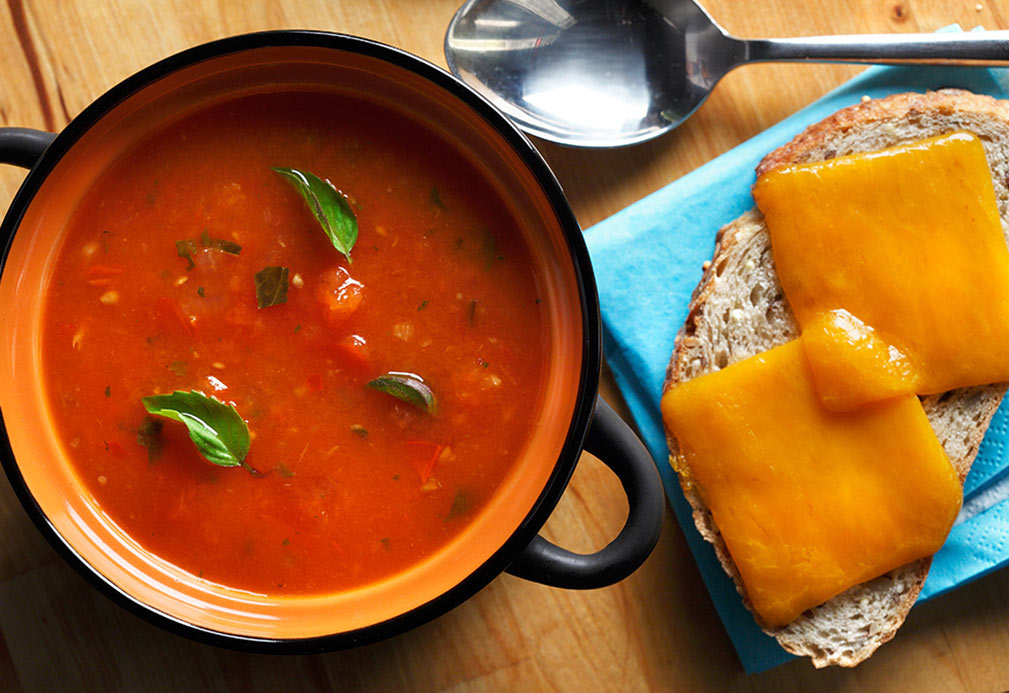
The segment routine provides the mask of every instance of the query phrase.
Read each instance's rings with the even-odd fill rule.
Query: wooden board
[[[996,573],[915,610],[894,640],[858,669],[818,671],[800,660],[758,676],[744,675],[670,513],[656,551],[639,572],[617,586],[589,592],[558,591],[504,575],[458,609],[401,637],[352,651],[305,657],[256,656],[215,649],[169,635],[116,607],[67,567],[34,529],[6,482],[0,486],[0,690],[229,690],[234,691],[427,690],[826,690],[989,691],[1009,688],[1009,570]],[[396,45],[444,66],[443,33],[460,0],[160,0],[8,0],[0,12],[0,124],[57,130],[107,88],[139,69],[174,52],[222,36],[262,29],[311,28],[357,34]],[[617,151],[583,151],[539,143],[560,179],[583,227],[593,224],[780,120],[859,71],[851,66],[758,65],[732,72],[688,124],[656,142]],[[984,0],[809,0],[805,2],[709,0],[705,6],[727,29],[741,36],[930,31],[954,22],[966,27],[1009,28],[1009,6]],[[558,543],[585,552],[601,546],[618,531],[627,509],[617,482],[596,459],[586,456],[544,533]],[[0,167],[0,201],[5,208],[24,175],[19,169]],[[619,397],[607,377],[603,394],[619,406]]]

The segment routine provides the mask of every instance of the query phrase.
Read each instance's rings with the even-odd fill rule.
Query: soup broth
[[[48,287],[41,353],[52,417],[70,463],[102,512],[145,549],[207,581],[260,594],[320,594],[359,587],[403,571],[452,540],[489,501],[530,438],[542,393],[548,339],[530,256],[511,211],[475,167],[421,125],[383,107],[330,93],[264,93],[228,101],[191,114],[134,146],[101,174],[73,214]],[[233,405],[250,430],[250,448],[243,467],[220,468],[203,458],[181,423],[148,415],[141,398],[191,390]],[[341,190],[358,220],[358,238],[347,259],[324,233],[311,208],[274,167],[308,170]],[[431,390],[437,406],[401,398],[367,384],[388,373],[416,374]],[[255,275],[269,267],[284,268],[286,295],[260,308]]]

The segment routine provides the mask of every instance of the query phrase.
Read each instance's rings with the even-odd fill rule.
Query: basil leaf
[[[223,252],[235,255],[239,255],[242,247],[238,244],[224,239],[216,239],[211,237],[206,229],[201,232],[200,239],[200,244],[206,248],[219,250]],[[177,254],[187,260],[187,270],[191,270],[195,267],[194,256],[198,251],[198,247],[196,242],[192,240],[180,240],[175,242]]]
[[[392,396],[431,414],[435,414],[437,410],[437,400],[432,390],[421,377],[413,373],[401,372],[390,372],[367,383],[368,387]]]
[[[178,256],[187,260],[187,270],[192,270],[195,266],[193,256],[197,250],[195,242],[188,240],[181,240],[175,242]]]
[[[250,437],[247,425],[232,405],[225,404],[214,398],[195,391],[176,391],[169,395],[158,395],[142,398],[142,402],[148,413],[184,423],[201,456],[213,464],[225,467],[242,466],[250,448]]]
[[[260,309],[285,303],[287,298],[289,269],[286,267],[268,266],[253,275],[258,307]]]
[[[343,254],[351,262],[350,253],[357,239],[358,233],[357,219],[345,195],[328,181],[320,178],[309,172],[291,168],[273,167],[273,171],[279,174],[296,189],[305,201],[336,249]]]
[[[209,249],[216,249],[227,253],[236,255],[240,254],[241,249],[240,245],[229,240],[211,237],[207,229],[204,229],[201,233],[200,240],[202,245]]]
[[[226,253],[235,255],[239,255],[241,251],[241,246],[235,242],[224,239],[213,239],[213,243],[211,247]]]
[[[446,522],[466,513],[473,506],[473,501],[469,493],[463,489],[458,489],[453,499],[453,502],[446,517]]]
[[[148,455],[148,463],[155,463],[160,456],[163,448],[163,441],[160,435],[163,426],[163,422],[148,415],[144,419],[141,423],[137,432],[137,444],[147,449]]]

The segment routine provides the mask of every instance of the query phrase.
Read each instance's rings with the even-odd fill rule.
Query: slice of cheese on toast
[[[783,292],[775,270],[768,230],[759,211],[746,213],[718,232],[714,255],[694,293],[686,322],[680,332],[667,372],[665,389],[798,338],[800,330]],[[758,174],[786,165],[826,160],[843,155],[868,152],[957,131],[973,132],[984,143],[1003,231],[1009,236],[1009,103],[959,90],[942,90],[923,94],[900,94],[851,106],[808,128],[791,142],[769,154],[758,167]],[[830,665],[855,666],[896,634],[923,585],[932,559],[926,557],[854,587],[806,612],[785,626],[764,628],[789,652],[811,657],[817,667]],[[1006,383],[955,390],[922,398],[922,403],[930,423],[963,483],[990,421],[1006,391]],[[739,575],[710,512],[695,489],[684,489],[700,533],[711,543],[727,572],[740,584]],[[670,436],[670,451],[677,455],[677,441]]]

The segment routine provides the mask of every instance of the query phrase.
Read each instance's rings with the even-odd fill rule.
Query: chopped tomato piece
[[[363,284],[351,277],[346,269],[342,267],[338,267],[321,275],[317,295],[325,310],[326,318],[329,324],[334,327],[341,325],[349,319],[359,307],[362,301]]]
[[[421,483],[426,483],[430,477],[434,467],[445,445],[424,441],[411,440],[406,442],[407,452],[407,456],[411,463],[417,471],[420,477]]]
[[[354,334],[343,338],[333,346],[332,351],[339,364],[363,375],[369,375],[373,370],[366,341],[364,337]]]
[[[195,324],[183,311],[178,302],[172,298],[163,295],[156,303],[156,313],[159,321],[171,324],[179,324],[188,335],[195,335]]]

